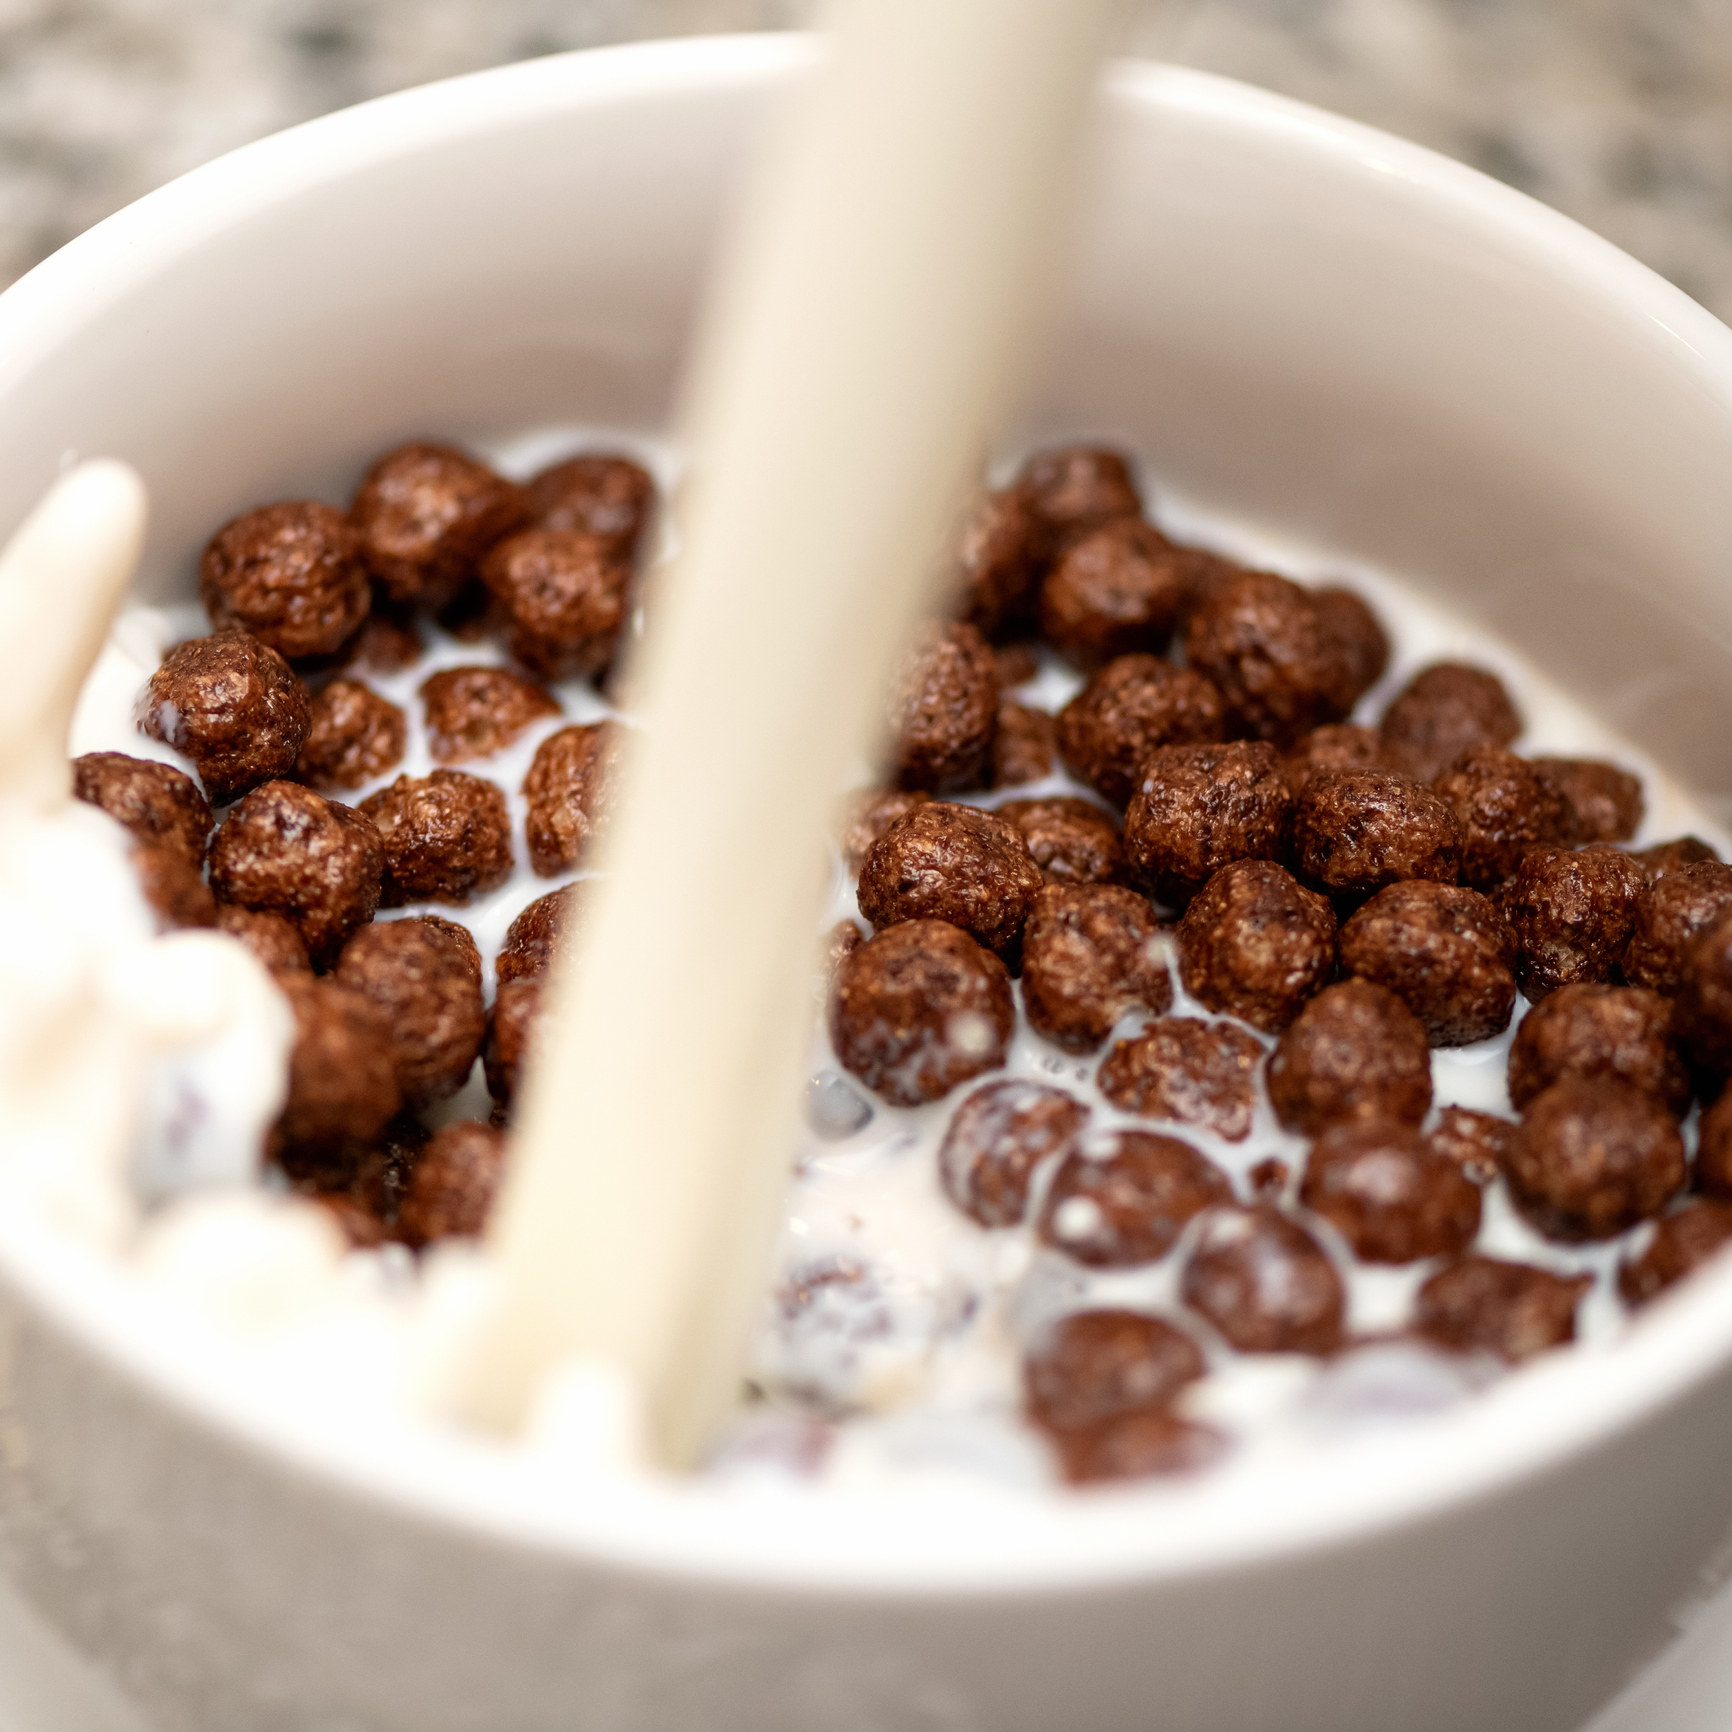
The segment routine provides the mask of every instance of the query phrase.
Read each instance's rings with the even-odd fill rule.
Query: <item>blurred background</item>
[[[1139,11],[1130,31],[1133,50],[1240,77],[1391,129],[1462,159],[1570,213],[1634,253],[1732,322],[1732,0],[1171,0]],[[807,0],[0,0],[0,282],[9,281],[83,228],[167,178],[243,141],[370,95],[499,62],[645,36],[798,26],[812,10]]]

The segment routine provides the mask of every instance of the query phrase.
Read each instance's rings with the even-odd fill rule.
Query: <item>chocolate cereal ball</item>
[[[483,973],[480,949],[468,928],[456,921],[432,913],[424,913],[414,917],[419,924],[441,934],[448,942],[456,959],[478,985],[483,981]]]
[[[1340,719],[1348,706],[1353,677],[1345,646],[1327,628],[1309,591],[1269,571],[1242,571],[1211,588],[1196,604],[1186,624],[1185,651],[1188,664],[1215,683],[1238,730],[1285,748],[1322,723]]]
[[[417,1248],[446,1237],[477,1237],[482,1232],[504,1171],[507,1143],[502,1131],[476,1120],[449,1123],[437,1131],[414,1167],[398,1211],[398,1232],[405,1243]]]
[[[214,926],[217,918],[213,895],[198,871],[179,851],[135,842],[128,855],[141,892],[156,914],[161,930]]]
[[[1474,1255],[1461,1258],[1429,1278],[1417,1293],[1413,1327],[1420,1336],[1450,1350],[1488,1352],[1513,1365],[1574,1339],[1576,1308],[1594,1279],[1589,1275],[1563,1276],[1528,1265]]]
[[[216,930],[238,940],[271,975],[311,975],[311,963],[306,946],[295,926],[283,916],[226,903],[216,909]]]
[[[116,752],[97,752],[83,755],[72,762],[73,795],[80,801],[96,806],[127,829],[138,842],[179,854],[195,871],[202,868],[208,838],[214,822],[209,803],[189,776],[169,765]]]
[[[900,665],[889,706],[894,778],[902,787],[942,792],[983,786],[988,780],[999,701],[996,667],[990,647],[976,628],[963,622],[933,622],[923,627]]]
[[[1555,788],[1566,812],[1568,840],[1577,846],[1599,842],[1622,842],[1634,837],[1644,813],[1644,796],[1639,778],[1606,761],[1544,757],[1534,760],[1534,766]]]
[[[1526,1218],[1546,1236],[1563,1241],[1607,1240],[1660,1211],[1685,1181],[1685,1151],[1677,1125],[1664,1102],[1615,1076],[1565,1077],[1530,1101],[1505,1169],[1512,1197]]]
[[[991,951],[1006,952],[1014,946],[1043,881],[1019,830],[995,815],[972,808],[935,801],[919,806],[891,825],[869,851],[859,879],[858,900],[861,913],[879,930],[907,920],[940,920],[962,929]]]
[[[629,564],[634,557],[654,509],[656,493],[654,480],[643,466],[620,455],[586,454],[565,460],[539,473],[523,488],[526,521],[535,528],[561,533],[581,533],[602,542],[614,557]]]
[[[1389,663],[1390,641],[1375,613],[1355,591],[1339,586],[1327,586],[1310,590],[1311,601],[1327,637],[1332,638],[1340,648],[1346,664],[1346,679],[1338,695],[1341,712],[1346,713],[1381,677]]]
[[[1380,984],[1400,997],[1419,1019],[1434,1047],[1460,1046],[1489,1038],[1507,1028],[1516,998],[1514,937],[1497,906],[1475,890],[1415,878],[1388,886],[1360,908],[1341,928],[1338,944],[1342,972]]]
[[[384,1129],[400,1106],[388,1019],[366,997],[333,980],[278,975],[277,984],[287,998],[295,1019],[295,1037],[288,1063],[286,1103],[272,1135],[273,1152],[293,1178],[319,1172],[352,1174],[356,1158]]]
[[[607,721],[562,729],[545,739],[537,750],[521,790],[527,802],[525,833],[531,864],[536,872],[546,877],[578,865],[611,812],[621,740],[617,723]]]
[[[1010,802],[996,809],[996,816],[1014,824],[1022,833],[1033,858],[1047,884],[1092,884],[1124,882],[1128,873],[1116,819],[1103,808],[1078,797],[1059,796]]]
[[[1007,975],[1001,962],[960,929],[940,919],[910,919],[881,932],[844,959],[837,970],[830,1010],[830,1034],[840,1064],[892,1105],[911,1106],[939,1098],[957,1085],[1000,1065],[1016,1019]]]
[[[284,917],[295,927],[317,969],[332,962],[353,934],[373,918],[379,905],[385,852],[371,816],[325,798],[298,784],[274,780],[246,795],[219,830],[210,849],[210,884],[219,901]]]
[[[1031,1028],[1070,1051],[1089,1051],[1101,1044],[1121,1017],[1136,1009],[1162,1014],[1172,1005],[1172,987],[1154,915],[1145,899],[1128,889],[1109,885],[1043,887],[1034,899],[1023,935],[1023,1005]]]
[[[1024,493],[1017,488],[981,492],[972,502],[964,519],[955,555],[955,586],[960,595],[962,616],[983,634],[990,634],[1023,611],[1033,588],[1041,546],[1042,529]]]
[[[1718,861],[1719,856],[1713,847],[1699,838],[1687,835],[1631,853],[1629,857],[1639,865],[1648,884],[1652,885],[1668,874],[1689,865]]]
[[[1130,464],[1122,453],[1103,447],[1067,446],[1039,451],[1026,461],[1018,477],[1018,488],[1039,526],[1044,547],[1057,551],[1095,527],[1118,518],[1140,516],[1142,505]]]
[[[310,698],[310,728],[296,765],[296,778],[318,789],[354,790],[396,766],[404,756],[408,726],[403,711],[358,680],[337,677],[315,691]]]
[[[1272,861],[1283,852],[1294,802],[1273,747],[1263,742],[1241,741],[1226,744],[1160,747],[1145,757],[1125,819],[1124,846],[1132,870],[1166,902],[1185,903],[1223,867],[1241,860]]]
[[[496,976],[500,983],[544,973],[560,949],[567,924],[576,918],[582,886],[571,884],[541,896],[526,905],[512,921],[496,959]]]
[[[1184,989],[1209,1009],[1236,1016],[1267,1033],[1279,1033],[1329,978],[1335,962],[1336,916],[1325,899],[1301,887],[1283,867],[1266,860],[1243,860],[1219,870],[1189,906],[1177,930],[1180,967]]]
[[[384,857],[382,905],[390,908],[428,899],[458,906],[504,882],[513,868],[509,813],[503,792],[490,781],[459,771],[438,768],[422,779],[402,776],[364,801],[359,809],[376,825]]]
[[[1051,774],[1057,747],[1056,718],[1048,712],[1000,697],[991,760],[991,781],[995,788],[1013,787],[1044,779]]]
[[[423,653],[423,645],[411,621],[399,611],[376,607],[336,658],[341,665],[355,672],[386,676],[406,671],[419,661]]]
[[[1145,654],[1119,657],[1101,669],[1058,715],[1059,751],[1070,772],[1111,802],[1123,808],[1136,792],[1144,760],[1158,747],[1220,741],[1224,732],[1224,712],[1220,693],[1204,675]]]
[[[1643,892],[1636,904],[1633,924],[1622,960],[1622,973],[1631,984],[1664,993],[1675,994],[1681,985],[1685,957],[1694,942],[1732,912],[1732,866],[1706,860],[1665,873]]]
[[[1566,1078],[1615,1076],[1650,1094],[1681,1116],[1688,1109],[1692,1084],[1676,1042],[1672,1003],[1660,995],[1642,988],[1582,984],[1563,987],[1533,1008],[1518,1027],[1508,1060],[1508,1085],[1511,1102],[1520,1110],[1552,1084]]]
[[[1227,1439],[1213,1427],[1187,1420],[1165,1409],[1141,1409],[1077,1430],[1044,1429],[1044,1436],[1056,1455],[1059,1470],[1066,1484],[1077,1486],[1198,1472],[1215,1463],[1227,1447]]]
[[[308,691],[278,653],[242,631],[224,631],[175,646],[149,680],[139,705],[138,724],[142,732],[175,748],[193,761],[213,805],[226,805],[251,788],[291,773],[310,726]]]
[[[1135,1129],[1091,1134],[1065,1157],[1048,1191],[1039,1219],[1038,1236],[1045,1244],[1092,1268],[1128,1267],[1157,1260],[1169,1251],[1189,1221],[1203,1210],[1231,1200],[1231,1186],[1225,1174],[1188,1144],[1175,1138]]]
[[[542,1006],[545,981],[540,975],[530,975],[502,981],[488,1015],[482,1056],[489,1095],[503,1107],[509,1107],[516,1097]]]
[[[1732,1205],[1722,1201],[1695,1202],[1661,1218],[1647,1247],[1638,1257],[1621,1263],[1617,1277],[1620,1294],[1630,1307],[1642,1306],[1722,1252],[1732,1237]]]
[[[1383,716],[1380,729],[1385,750],[1394,765],[1415,780],[1428,783],[1451,765],[1464,753],[1476,747],[1505,748],[1522,732],[1522,721],[1501,681],[1491,672],[1463,664],[1442,662],[1423,669],[1391,703]]]
[[[1627,856],[1607,848],[1593,848],[1578,852],[1538,849],[1529,852],[1500,894],[1501,906],[1518,943],[1518,983],[1525,996],[1536,1002],[1564,985],[1604,981],[1612,977],[1634,927],[1637,902],[1645,886],[1642,870]]]
[[[1187,1385],[1203,1376],[1207,1367],[1201,1349],[1187,1333],[1158,1318],[1124,1310],[1075,1311],[1048,1324],[1033,1340],[1022,1364],[1027,1413],[1038,1424],[1052,1430],[1078,1431],[1138,1410],[1163,1408]]]
[[[517,532],[494,546],[481,565],[481,576],[505,627],[511,654],[540,679],[592,678],[610,664],[627,616],[632,567],[606,542],[582,532],[535,528]]]
[[[896,790],[866,790],[851,797],[844,809],[838,844],[846,870],[852,877],[858,875],[872,846],[895,821],[931,799],[925,792]]]
[[[1162,1017],[1137,1036],[1115,1044],[1100,1067],[1095,1080],[1106,1100],[1123,1111],[1195,1126],[1227,1141],[1243,1141],[1250,1131],[1256,1100],[1255,1080],[1265,1049],[1251,1034],[1228,1023],[1181,1017]]]
[[[1383,754],[1380,736],[1372,729],[1352,723],[1329,723],[1314,729],[1302,737],[1282,760],[1282,771],[1297,796],[1317,774],[1332,770],[1387,770],[1389,766]]]
[[[1237,1350],[1244,1353],[1299,1352],[1321,1355],[1331,1353],[1341,1344],[1346,1307],[1345,1286],[1333,1263],[1312,1235],[1269,1203],[1219,1208],[1204,1220],[1181,1280],[1182,1301],[1208,1321]]]
[[[1038,648],[1025,640],[1011,643],[995,645],[993,651],[996,672],[1001,691],[1008,691],[1032,682],[1039,674],[1041,665]]]
[[[483,666],[465,666],[443,670],[429,677],[418,690],[425,710],[430,752],[436,764],[450,765],[494,754],[508,746],[531,724],[561,712],[558,702],[548,691],[509,669]]]
[[[1452,1160],[1476,1183],[1487,1183],[1498,1174],[1510,1156],[1518,1127],[1506,1120],[1458,1106],[1447,1106],[1441,1112],[1437,1123],[1424,1136],[1429,1148]]]
[[[959,1209],[985,1228],[1019,1225],[1026,1214],[1031,1181],[1037,1168],[1049,1158],[1068,1150],[1090,1115],[1088,1107],[1063,1090],[1023,1079],[1006,1079],[984,1085],[966,1097],[951,1120],[938,1153],[938,1171],[945,1193]]]
[[[1460,1255],[1478,1233],[1481,1210],[1480,1190],[1457,1163],[1434,1149],[1409,1125],[1365,1120],[1334,1125],[1315,1141],[1308,1157],[1299,1195],[1303,1205],[1331,1223],[1364,1262],[1403,1264],[1430,1257]]]
[[[524,506],[520,490],[471,457],[449,446],[420,442],[399,447],[378,460],[365,477],[349,511],[370,574],[388,601],[439,609],[451,601],[490,547],[521,522]]]
[[[1292,827],[1292,855],[1297,876],[1327,894],[1349,900],[1370,895],[1389,884],[1415,878],[1453,884],[1459,875],[1460,831],[1454,812],[1437,794],[1400,774],[1374,771],[1335,771],[1315,774],[1295,802]]]
[[[1732,1201],[1732,1087],[1724,1090],[1703,1111],[1699,1124],[1695,1175],[1697,1188],[1712,1196]]]
[[[369,925],[345,946],[333,978],[366,996],[387,1017],[398,1084],[406,1106],[417,1111],[454,1094],[465,1082],[481,1049],[486,1023],[479,977],[461,946],[439,927],[412,918]]]
[[[1165,649],[1188,597],[1186,557],[1155,529],[1137,518],[1125,517],[1100,526],[1074,541],[1049,571],[1040,588],[1039,611],[1041,635],[1071,663],[1082,669],[1094,669],[1121,655]]]
[[[1677,1026],[1691,1056],[1706,1071],[1717,1077],[1732,1074],[1732,916],[1727,916],[1698,936],[1685,952],[1677,996]]]
[[[1277,1118],[1286,1129],[1317,1137],[1333,1124],[1355,1120],[1373,1120],[1417,1126],[1430,1108],[1432,1088],[1429,1047],[1423,1026],[1397,995],[1367,981],[1354,979],[1328,988],[1308,1003],[1280,1039],[1268,1062],[1267,1083]]]
[[[224,524],[207,546],[200,561],[200,596],[215,630],[242,629],[288,659],[327,655],[337,650],[358,628],[369,612],[371,595],[359,537],[342,511],[318,501],[294,501],[262,506]]]
[[[1506,750],[1478,746],[1467,751],[1433,782],[1433,791],[1454,811],[1461,834],[1461,880],[1476,889],[1489,890],[1511,875],[1529,848],[1567,840],[1570,824],[1558,789],[1536,766]]]

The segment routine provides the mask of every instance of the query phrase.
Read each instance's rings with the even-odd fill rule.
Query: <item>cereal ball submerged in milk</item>
[[[1577,1305],[1594,1281],[1590,1275],[1563,1276],[1525,1264],[1474,1255],[1461,1258],[1430,1277],[1420,1289],[1415,1305],[1414,1329],[1425,1338],[1451,1350],[1488,1352],[1513,1365],[1574,1339]]]
[[[1265,1051],[1253,1035],[1226,1022],[1214,1023],[1186,1017],[1162,1017],[1136,1036],[1115,1044],[1100,1067],[1095,1081],[1105,1097],[1116,1107],[1141,1116],[1194,1125],[1228,1141],[1242,1141],[1250,1132],[1256,1097],[1255,1079]]]
[[[195,764],[212,804],[225,805],[253,787],[291,773],[311,725],[307,690],[278,653],[243,632],[230,630],[178,644],[151,677],[139,702],[139,730],[185,753]]]
[[[114,752],[99,752],[82,755],[73,762],[73,796],[104,811],[129,831],[139,843],[179,853],[195,871],[203,867],[207,842],[214,821],[210,805],[191,778],[171,766]]]
[[[216,630],[238,627],[290,660],[332,654],[355,632],[370,611],[371,595],[359,537],[343,512],[319,501],[290,501],[260,507],[226,523],[209,542],[200,561],[200,597]]]
[[[939,1176],[945,1192],[960,1210],[984,1227],[1014,1226],[1025,1218],[1034,1171],[1045,1161],[1068,1150],[1089,1116],[1089,1108],[1062,1089],[1021,1079],[1006,1079],[984,1085],[966,1097],[951,1120],[938,1153]]]
[[[1333,1125],[1318,1138],[1308,1156],[1300,1192],[1300,1202],[1333,1225],[1364,1261],[1401,1264],[1424,1258],[1462,1253],[1479,1229],[1481,1209],[1479,1190],[1457,1162],[1431,1148],[1410,1126],[1383,1121],[1359,1120]]]
[[[361,1150],[382,1131],[401,1106],[388,1017],[363,995],[334,981],[278,976],[278,984],[294,1012],[297,1033],[289,1064],[288,1097],[272,1138],[277,1159],[292,1175],[320,1171],[349,1175]]]
[[[1432,1094],[1430,1055],[1425,1030],[1401,1000],[1383,988],[1358,979],[1331,986],[1309,1002],[1278,1043],[1267,1065],[1268,1094],[1283,1127],[1314,1137],[1341,1121],[1366,1118],[1416,1126],[1426,1115]]]
[[[1128,874],[1117,823],[1108,811],[1086,800],[1071,796],[1058,797],[1013,801],[996,808],[996,815],[1020,829],[1034,861],[1047,884],[1102,884],[1123,882]]]
[[[492,755],[508,747],[530,724],[560,714],[560,704],[547,690],[509,669],[491,666],[463,666],[445,669],[430,676],[418,690],[424,706],[430,753],[437,764],[450,765]]]
[[[904,788],[939,792],[981,787],[988,781],[999,702],[996,663],[981,632],[964,622],[932,622],[921,628],[902,661],[894,682],[888,712],[893,777]]]
[[[1118,657],[1096,673],[1058,715],[1059,752],[1071,773],[1118,807],[1127,806],[1137,789],[1142,765],[1151,752],[1162,746],[1217,742],[1223,738],[1224,710],[1221,694],[1205,676],[1193,669],[1141,654]]]
[[[579,531],[534,528],[517,532],[495,546],[482,562],[481,577],[504,621],[511,654],[540,679],[592,678],[611,663],[628,615],[632,568],[610,542]]]
[[[1510,1157],[1518,1126],[1493,1115],[1456,1106],[1445,1106],[1437,1122],[1424,1136],[1428,1146],[1455,1162],[1477,1183],[1485,1183],[1497,1175]]]
[[[363,801],[359,811],[376,826],[383,857],[382,906],[391,907],[430,899],[457,905],[504,882],[513,866],[509,813],[503,791],[490,781],[464,772],[438,768],[423,778],[401,777]]]
[[[1568,1077],[1615,1076],[1654,1096],[1680,1117],[1689,1107],[1692,1083],[1677,1044],[1672,1003],[1656,993],[1641,988],[1585,985],[1564,986],[1533,1008],[1518,1028],[1509,1055],[1508,1086],[1512,1102],[1519,1110],[1554,1083]]]
[[[1136,1129],[1092,1133],[1065,1158],[1053,1180],[1039,1218],[1040,1241],[1083,1264],[1095,1267],[1122,1267],[1155,1261],[1169,1251],[1188,1222],[1205,1209],[1231,1200],[1231,1185],[1223,1172],[1183,1140]]]
[[[1122,887],[1103,885],[1046,886],[1034,899],[1023,937],[1023,1004],[1031,1026],[1058,1045],[1072,1051],[1089,1051],[1103,1042],[1121,1016],[1137,1008],[1160,1014],[1172,1005],[1172,988],[1154,914],[1145,899]]]
[[[1422,670],[1387,707],[1380,729],[1385,751],[1398,769],[1418,781],[1427,783],[1450,767],[1463,753],[1478,747],[1506,748],[1522,731],[1522,720],[1500,679],[1485,670],[1459,663],[1440,663]]]
[[[1119,656],[1140,652],[1158,653],[1166,647],[1189,595],[1185,555],[1149,524],[1127,516],[1100,526],[1071,543],[1046,576],[1039,591],[1040,635],[1074,665],[1085,670],[1098,667]]]
[[[479,1236],[485,1224],[503,1173],[507,1149],[505,1135],[497,1129],[474,1120],[448,1124],[436,1132],[414,1167],[398,1210],[397,1229],[405,1242],[417,1248],[442,1238]]]
[[[1638,1256],[1619,1265],[1618,1283],[1621,1296],[1632,1306],[1642,1306],[1722,1252],[1732,1240],[1732,1204],[1713,1200],[1692,1203],[1660,1219],[1646,1249]]]
[[[310,727],[296,764],[295,777],[316,789],[354,790],[396,766],[403,759],[407,737],[407,721],[402,710],[356,679],[339,676],[317,689],[310,698]]]
[[[1026,1410],[1037,1423],[1059,1431],[1077,1431],[1135,1411],[1165,1407],[1188,1384],[1203,1376],[1207,1367],[1201,1350],[1189,1334],[1160,1318],[1120,1309],[1074,1312],[1051,1323],[1035,1337],[1023,1359]]]
[[[1269,1203],[1218,1208],[1205,1219],[1182,1275],[1181,1292],[1185,1304],[1207,1320],[1234,1348],[1243,1353],[1332,1353],[1342,1342],[1347,1289],[1326,1252],[1304,1228]]]
[[[607,721],[562,729],[545,739],[537,750],[521,790],[528,804],[525,831],[531,864],[538,875],[550,875],[580,864],[596,833],[611,813],[621,742],[618,724]]]

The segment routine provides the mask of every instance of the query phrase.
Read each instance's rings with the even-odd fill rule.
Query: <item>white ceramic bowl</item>
[[[1157,1724],[1177,1732],[1354,1732],[1571,1727],[1661,1640],[1732,1512],[1732,1271],[1714,1271],[1656,1308],[1608,1355],[1558,1355],[1394,1447],[1348,1448],[1280,1478],[1066,1500],[734,1501],[649,1485],[601,1498],[530,1476],[458,1441],[346,1434],[240,1393],[228,1369],[143,1321],[115,1273],[12,1215],[0,1220],[0,1544],[9,1576],[108,1681],[65,1724],[125,1723],[122,1696],[162,1728],[555,1729],[1108,1729]],[[1117,435],[1188,497],[1405,573],[1508,637],[1712,801],[1732,798],[1725,739],[1732,661],[1732,334],[1644,269],[1553,213],[1424,151],[1256,92],[1193,74],[1129,66],[1111,78],[1099,189],[1081,231],[1062,341],[1029,430]],[[131,458],[157,505],[143,593],[182,593],[209,527],[262,497],[346,493],[367,457],[411,434],[483,439],[558,421],[663,426],[701,271],[762,111],[808,52],[794,40],[739,38],[637,47],[512,67],[370,104],[243,150],[153,195],[75,242],[0,299],[0,522],[14,521],[70,452]]]

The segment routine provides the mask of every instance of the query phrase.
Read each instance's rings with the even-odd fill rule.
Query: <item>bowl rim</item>
[[[1390,1446],[1344,1444],[1290,1472],[1055,1498],[960,1493],[955,1483],[889,1500],[834,1494],[755,1497],[629,1476],[574,1490],[554,1463],[535,1463],[434,1427],[363,1435],[258,1405],[215,1346],[195,1361],[155,1331],[129,1280],[93,1252],[0,1209],[0,1274],[53,1323],[154,1399],[286,1472],[409,1519],[594,1566],[767,1589],[901,1596],[1002,1595],[1195,1577],[1349,1545],[1448,1516],[1611,1443],[1732,1364],[1732,1267],[1712,1269],[1650,1307],[1615,1345],[1544,1360]],[[268,206],[416,151],[568,110],[708,91],[766,95],[812,61],[811,38],[769,33],[642,42],[501,67],[378,98],[250,144],[186,174],[85,232],[0,295],[0,391],[168,261]],[[1130,61],[1108,72],[1106,99],[1121,110],[1200,133],[1248,135],[1302,156],[1321,173],[1395,190],[1413,212],[1449,223],[1586,298],[1732,414],[1732,332],[1671,284],[1570,219],[1462,165],[1373,129],[1218,76]]]

